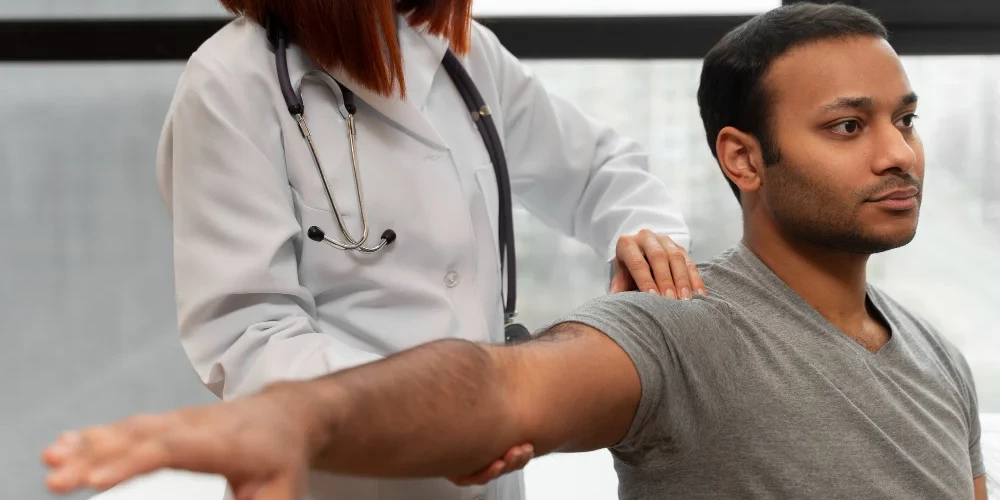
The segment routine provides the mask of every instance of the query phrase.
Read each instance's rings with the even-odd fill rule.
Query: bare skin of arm
[[[975,500],[987,500],[986,478],[985,474],[974,479]]]
[[[535,341],[513,347],[489,347],[461,341],[440,342],[402,354],[383,363],[314,382],[310,388],[332,412],[314,426],[322,430],[321,449],[315,456],[313,466],[326,471],[363,475],[394,476],[446,476],[476,471],[517,444],[531,443],[538,454],[560,451],[582,451],[611,446],[623,437],[634,416],[640,395],[639,378],[628,356],[608,337],[583,325],[565,324]]]
[[[604,334],[580,324],[566,323],[547,332],[541,338],[516,346],[493,347],[455,340],[436,342],[366,365],[311,381],[277,384],[257,395],[244,399],[158,415],[134,417],[119,423],[65,435],[43,454],[51,469],[49,488],[60,493],[83,487],[105,489],[137,475],[168,467],[226,475],[238,499],[292,499],[302,490],[308,468],[346,474],[391,477],[453,477],[480,470],[513,447],[530,442],[538,454],[599,449],[613,445],[626,434],[637,408],[641,391],[638,375],[628,355]]]

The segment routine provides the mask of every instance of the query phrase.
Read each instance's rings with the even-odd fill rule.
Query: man
[[[389,476],[456,476],[478,470],[509,449],[528,442],[540,453],[612,448],[623,499],[698,498],[799,498],[986,499],[975,388],[963,356],[932,328],[865,281],[868,256],[909,243],[916,231],[924,167],[922,145],[913,125],[917,99],[879,21],[855,7],[796,4],[761,15],[728,34],[706,57],[699,96],[709,144],[743,205],[745,234],[741,244],[699,268],[710,293],[693,301],[673,301],[647,293],[616,294],[592,301],[531,341],[514,347],[488,347],[461,341],[436,342],[366,366],[313,381],[274,386],[248,400],[136,419],[63,437],[44,456],[54,469],[49,484],[57,492],[87,485],[102,488],[162,466],[225,474],[241,499],[294,499],[308,467],[349,474]],[[521,466],[500,461],[499,469]]]

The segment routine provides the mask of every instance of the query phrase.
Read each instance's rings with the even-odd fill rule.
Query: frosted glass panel
[[[4,341],[0,353],[0,454],[0,499],[46,499],[39,451],[62,430],[121,418],[135,412],[163,409],[215,399],[198,381],[180,347],[175,327],[169,218],[159,196],[154,173],[157,136],[182,65],[0,65],[0,195],[0,327]]]

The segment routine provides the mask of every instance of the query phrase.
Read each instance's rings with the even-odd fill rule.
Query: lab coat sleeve
[[[173,219],[175,282],[181,344],[204,384],[223,399],[250,394],[275,381],[313,378],[380,358],[376,355],[353,348],[319,330],[314,297],[299,281],[296,246],[301,243],[301,228],[295,215],[280,145],[279,125],[273,114],[260,113],[271,101],[264,90],[251,91],[219,63],[193,58],[181,79],[165,125],[159,149],[158,174],[162,195]]]
[[[494,57],[493,66],[499,87],[503,143],[508,160],[513,194],[518,201],[534,215],[550,226],[589,245],[610,261],[614,257],[617,238],[647,228],[659,234],[667,235],[686,249],[690,244],[689,231],[674,197],[665,184],[649,172],[648,156],[636,142],[616,134],[610,127],[588,116],[566,100],[547,92],[538,78],[503,47],[493,34],[479,24],[475,26]]]

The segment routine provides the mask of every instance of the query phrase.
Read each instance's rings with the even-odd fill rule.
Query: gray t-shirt
[[[875,355],[838,330],[782,282],[742,244],[698,268],[710,293],[687,303],[640,292],[610,295],[592,301],[564,319],[593,326],[614,340],[629,354],[639,373],[643,394],[628,436],[611,449],[620,481],[620,498],[625,500],[696,499],[972,499],[974,478],[984,474],[977,403],[971,372],[961,354],[932,328],[873,287],[868,288],[868,298],[891,328],[891,339]]]

